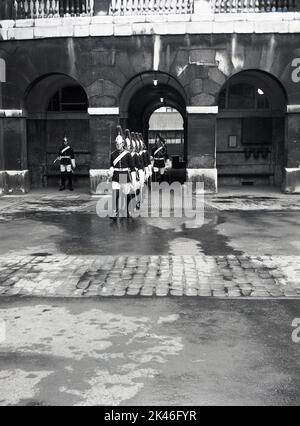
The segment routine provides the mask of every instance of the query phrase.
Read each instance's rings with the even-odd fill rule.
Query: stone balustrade
[[[2,0],[0,3],[0,19],[33,19],[42,18],[65,17],[88,16],[93,14],[93,0],[5,0],[5,2]]]
[[[285,12],[291,12],[300,11],[300,0],[0,0],[0,20],[11,20],[47,18],[98,16],[127,16],[176,15],[204,15],[252,13]]]
[[[277,12],[292,12],[299,9],[298,5],[296,0],[212,0],[212,7],[214,13],[244,13]]]
[[[145,14],[143,15],[152,14],[189,14],[193,13],[193,9],[194,1],[192,0],[111,0],[110,13],[112,15],[128,15]]]

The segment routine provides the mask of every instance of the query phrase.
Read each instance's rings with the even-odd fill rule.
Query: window
[[[81,86],[68,86],[58,90],[50,100],[48,107],[48,111],[53,112],[87,112],[87,97],[85,92]]]
[[[270,104],[268,99],[263,89],[257,86],[247,83],[238,83],[236,84],[230,84],[224,89],[222,91],[219,96],[219,108],[222,109],[270,109]]]

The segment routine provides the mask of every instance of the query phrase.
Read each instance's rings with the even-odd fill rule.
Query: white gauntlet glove
[[[107,174],[108,178],[112,178],[114,172],[114,168],[112,167],[111,167],[108,172]]]

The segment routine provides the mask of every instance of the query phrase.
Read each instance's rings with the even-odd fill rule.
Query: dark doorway
[[[85,91],[74,79],[64,75],[56,74],[44,77],[31,86],[27,94],[26,101],[27,115],[28,167],[30,171],[31,185],[34,188],[57,186],[60,177],[59,162],[53,164],[56,158],[64,136],[66,134],[74,150],[77,164],[74,173],[74,182],[76,187],[89,187],[90,152],[89,129],[88,103]],[[35,96],[38,90],[43,96]]]
[[[219,97],[219,112],[217,120],[217,158],[218,180],[220,185],[268,185],[281,186],[283,178],[283,172],[286,162],[284,145],[285,135],[285,127],[286,95],[281,85],[273,76],[261,71],[252,70],[241,72],[230,78],[221,91]]]
[[[154,112],[163,107],[178,111],[182,118],[182,139],[180,156],[177,152],[173,153],[176,160],[172,158],[172,149],[170,145],[170,158],[172,166],[172,160],[177,163],[177,167],[184,170],[185,175],[187,152],[187,146],[186,139],[187,131],[186,108],[186,96],[183,88],[177,80],[165,73],[153,71],[141,74],[137,76],[128,83],[121,94],[120,105],[120,120],[123,128],[128,128],[133,131],[142,133],[149,149],[149,143],[153,137],[153,133],[149,127],[149,121]],[[170,170],[170,175],[174,172]],[[178,159],[180,163],[178,166]]]

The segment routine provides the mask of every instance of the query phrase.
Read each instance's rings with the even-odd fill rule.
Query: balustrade
[[[189,14],[193,13],[194,5],[194,0],[112,0],[110,8],[110,15],[128,15],[161,14]]]
[[[299,8],[296,7],[296,0],[213,0],[212,3],[213,11],[216,13],[245,13],[278,12],[292,12]]]
[[[86,16],[91,15],[92,10],[91,5],[91,0],[15,0],[15,5],[16,15],[17,19],[43,18],[64,17]]]
[[[121,15],[184,14],[190,14],[194,13],[194,0],[110,0],[90,0],[0,0],[0,19],[10,19],[13,17],[17,19],[27,19],[88,16],[97,15],[101,10],[100,14]],[[288,12],[299,11],[299,1],[295,0],[211,0],[212,13],[245,13],[278,12]]]

